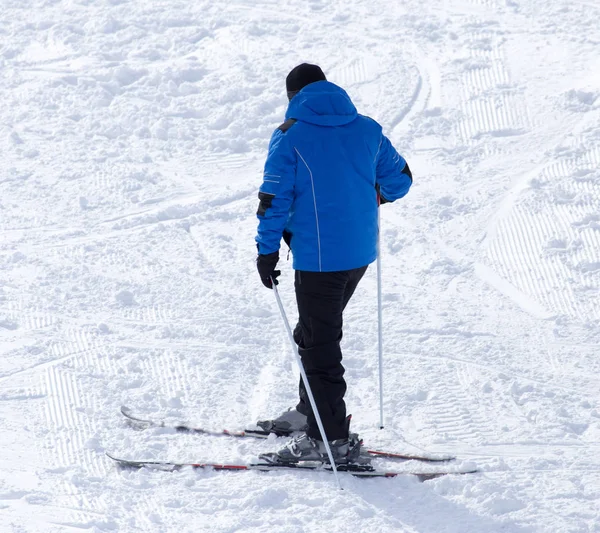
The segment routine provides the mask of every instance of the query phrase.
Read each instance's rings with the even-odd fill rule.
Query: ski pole
[[[280,312],[292,346],[292,350],[304,384],[321,436],[327,452],[328,457],[334,473],[339,490],[343,490],[340,481],[339,476],[327,437],[314,398],[306,373],[299,354],[297,346],[294,340],[292,331],[288,320],[276,285],[272,277],[271,279],[272,285]]]
[[[377,289],[378,311],[378,347],[379,365],[380,411],[380,429],[384,429],[383,406],[383,336],[382,313],[382,290],[381,257],[381,221],[379,205],[380,207],[380,195],[378,190],[377,196],[378,210],[377,254]]]

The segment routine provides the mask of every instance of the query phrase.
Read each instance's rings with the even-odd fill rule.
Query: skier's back
[[[299,318],[294,335],[326,434],[337,462],[349,461],[360,446],[350,439],[344,399],[346,388],[340,343],[342,336],[342,313],[368,266],[377,256],[377,218],[378,200],[376,188],[380,190],[381,203],[396,201],[407,193],[412,183],[412,175],[406,162],[395,150],[377,122],[359,114],[344,90],[326,80],[320,68],[314,65],[302,64],[291,71],[286,80],[290,102],[285,121],[274,133],[271,140],[259,197],[257,246],[258,250],[257,266],[263,282],[268,288],[279,273],[276,269],[282,235],[292,250]],[[297,437],[278,453],[277,460],[293,461],[323,458],[324,448],[316,422],[301,382],[299,405],[278,418],[260,424],[267,429],[283,433],[306,429],[306,434]]]

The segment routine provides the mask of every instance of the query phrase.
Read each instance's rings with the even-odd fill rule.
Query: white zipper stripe
[[[379,144],[378,149],[377,151],[374,159],[373,162],[376,163],[381,147],[383,141],[383,137],[382,137]]]
[[[318,251],[319,261],[319,271],[322,272],[321,248],[320,235],[319,223],[317,210],[316,197],[315,192],[313,175],[311,170],[307,163],[296,147],[293,147],[307,168],[308,169],[311,181],[313,196],[314,205],[316,222],[317,232]]]

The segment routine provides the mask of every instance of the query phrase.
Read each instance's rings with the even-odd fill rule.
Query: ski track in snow
[[[600,530],[600,365],[597,357],[600,346],[600,33],[595,2],[471,0],[384,2],[313,0],[303,3],[236,0],[232,2],[25,2],[8,0],[0,24],[0,92],[5,100],[0,113],[0,428],[0,532],[125,531],[295,532],[350,531],[421,533],[511,532],[584,533]],[[253,267],[256,197],[269,135],[284,118],[284,77],[300,61],[320,62],[330,79],[346,88],[362,113],[375,117],[410,163],[416,185],[404,201],[382,208],[385,356],[385,430],[378,430],[376,269],[370,269],[347,310],[344,348],[353,425],[371,448],[452,453],[484,472],[429,481],[344,479],[339,493],[330,474],[118,471],[103,452],[134,458],[247,463],[285,440],[256,441],[177,434],[166,428],[135,430],[118,413],[124,403],[144,415],[189,421],[210,429],[240,429],[295,404],[298,377],[275,303],[259,282]],[[291,319],[295,318],[291,267],[283,258],[281,292]],[[378,462],[381,467],[415,469],[420,465]]]

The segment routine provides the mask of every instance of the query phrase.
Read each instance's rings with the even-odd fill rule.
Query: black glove
[[[273,278],[275,285],[279,284],[276,278],[281,274],[281,271],[275,269],[279,259],[279,252],[278,251],[268,254],[259,254],[257,258],[257,267],[262,283],[268,288],[272,289],[272,283],[271,278]]]

